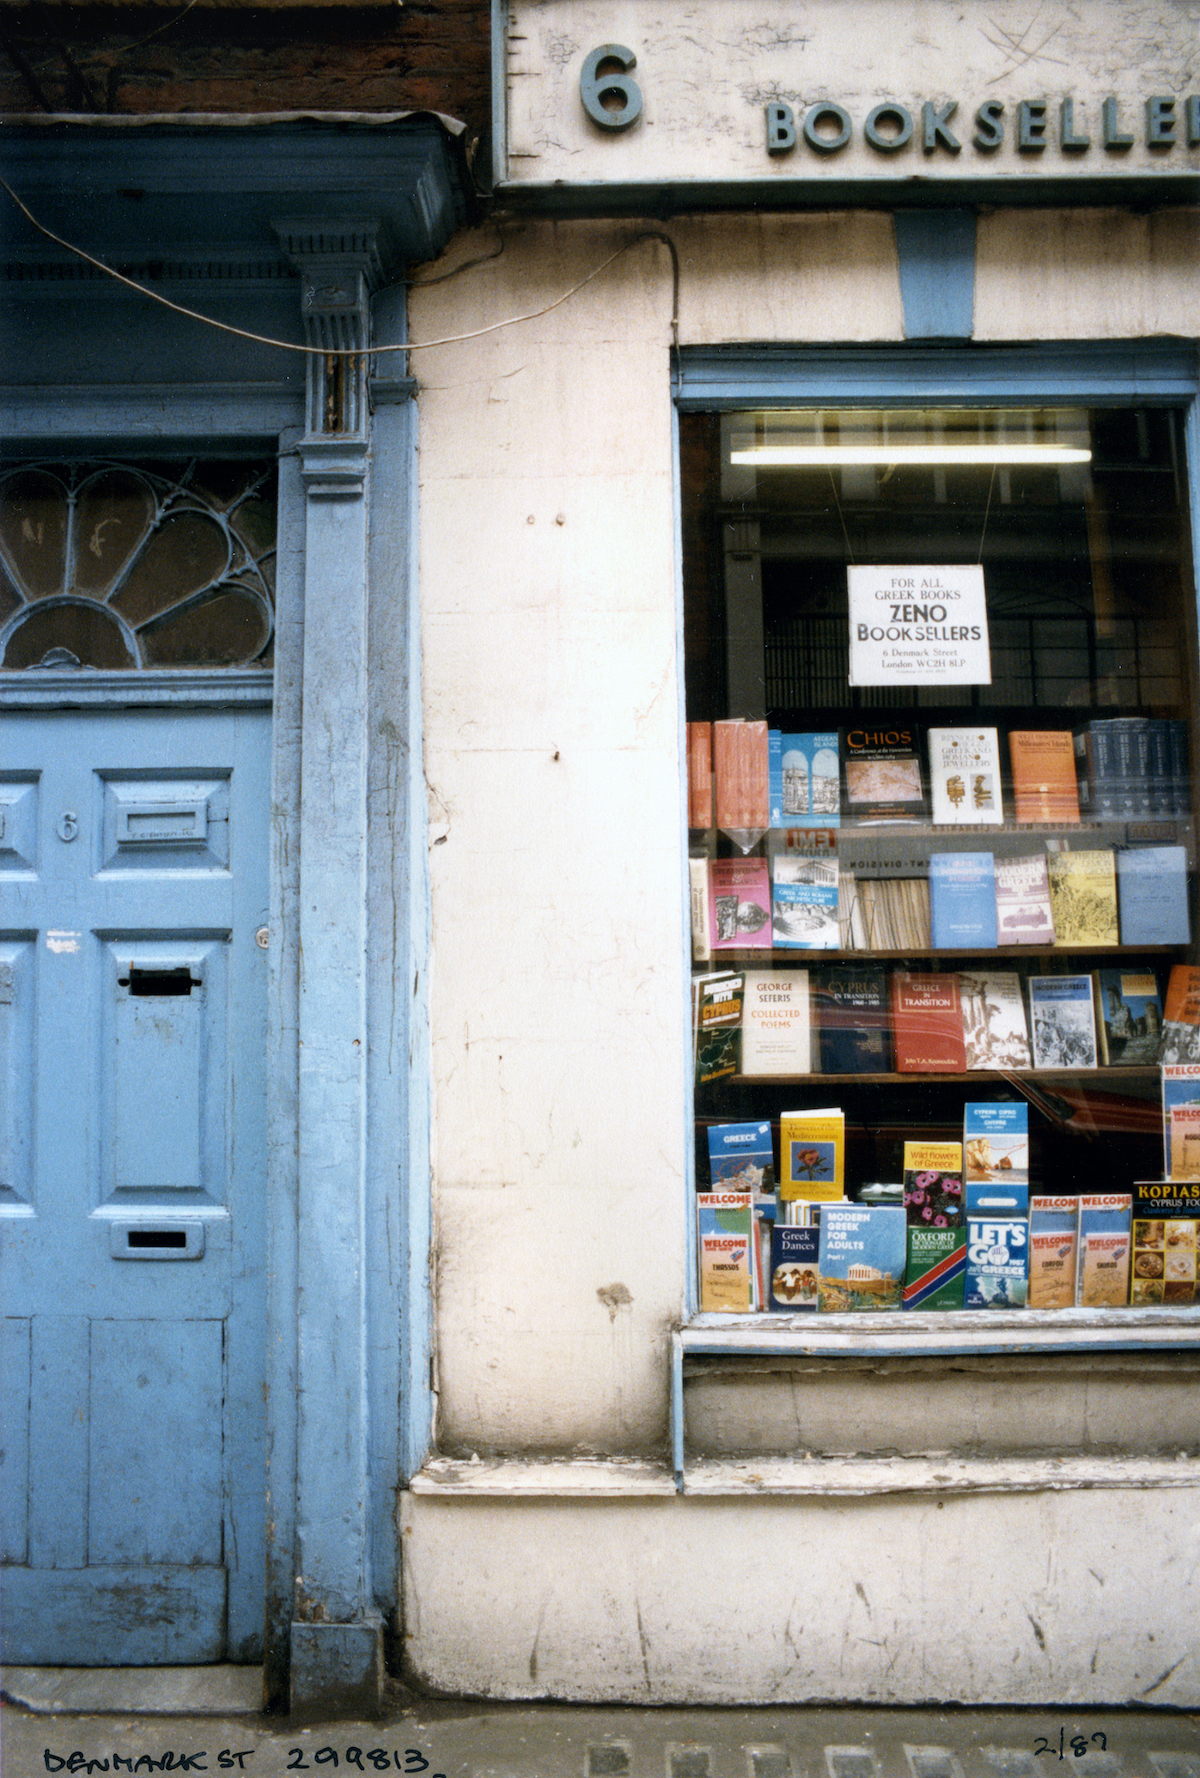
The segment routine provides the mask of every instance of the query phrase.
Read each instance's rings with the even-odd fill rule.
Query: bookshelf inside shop
[[[842,409],[681,415],[698,1303],[702,1318],[861,1315],[863,1332],[892,1311],[1017,1311],[1020,1315],[1200,1313],[1200,975],[1196,947],[1196,599],[1181,418],[1172,409]]]

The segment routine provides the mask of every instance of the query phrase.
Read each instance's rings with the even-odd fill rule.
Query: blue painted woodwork
[[[905,337],[910,340],[931,339],[969,340],[973,331],[975,284],[976,220],[974,210],[945,208],[894,212],[893,220],[897,248]]]
[[[1200,378],[1200,349],[1195,342],[1171,339],[956,347],[746,347],[686,348],[681,351],[679,404],[682,409],[727,409],[748,406],[920,405],[945,401],[965,401],[994,406],[1035,402],[1048,404],[1185,405],[1195,398]]]
[[[266,1553],[266,1691],[274,1703],[291,1701],[379,1692],[382,1618],[398,1600],[395,1495],[398,1478],[420,1467],[430,1440],[428,1126],[424,959],[428,921],[421,812],[420,683],[408,596],[413,546],[414,389],[402,353],[372,361],[374,420],[362,375],[331,391],[321,362],[208,328],[114,285],[10,216],[5,229],[16,274],[0,285],[0,330],[7,348],[0,412],[9,440],[22,451],[223,452],[279,447],[279,536],[272,743],[265,1092],[268,1133],[264,1201],[269,1342],[246,1382],[267,1404],[267,1523],[250,1536]],[[470,176],[455,132],[429,117],[61,120],[1,129],[8,179],[47,224],[201,313],[286,342],[367,347],[372,324],[381,343],[404,341],[404,265],[433,257],[474,207]],[[0,683],[0,706],[170,708],[195,689],[238,705],[270,691],[261,674],[29,676]],[[195,1607],[180,1602],[165,1571],[145,1569],[156,1610],[210,1659],[222,1651],[197,1628],[219,1571],[199,1564]],[[113,1660],[111,1576],[64,1586],[64,1612],[93,1623],[91,1660]],[[215,1222],[204,1222],[205,1256],[186,1264],[107,1261],[113,1272],[180,1279],[209,1264]],[[33,1347],[28,1325],[12,1331],[15,1375],[29,1377]],[[129,1659],[175,1659],[155,1631]],[[4,1461],[28,1478],[34,1460],[18,1436]],[[5,1525],[6,1548],[29,1543],[25,1522]],[[187,1235],[195,1207],[155,1227]],[[109,1228],[119,1252],[126,1206]],[[12,979],[22,994],[22,956],[12,955]]]
[[[254,937],[266,914],[269,712],[260,706],[232,712],[194,709],[5,710],[0,799],[30,805],[19,852],[0,854],[0,922],[22,986],[4,1007],[23,1083],[20,1096],[5,1095],[6,1139],[29,1123],[32,1160],[1,1203],[5,1309],[19,1362],[5,1374],[6,1422],[17,1429],[29,1486],[23,1510],[7,1522],[5,1658],[25,1662],[249,1659],[260,1646],[263,1579],[263,1236],[266,1127],[263,1076],[266,958]],[[112,1230],[153,1235],[141,1264],[134,1249],[114,1263]],[[175,1250],[190,1263],[170,1264],[165,1238],[200,1221],[205,1239]]]

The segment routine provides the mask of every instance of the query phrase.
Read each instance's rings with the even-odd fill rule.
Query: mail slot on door
[[[129,803],[118,806],[116,814],[117,841],[120,846],[205,844],[208,836],[208,798],[176,802]]]
[[[197,1260],[203,1256],[205,1243],[204,1222],[197,1220],[180,1221],[174,1219],[158,1221],[142,1219],[110,1223],[110,1251],[113,1258],[120,1260]]]

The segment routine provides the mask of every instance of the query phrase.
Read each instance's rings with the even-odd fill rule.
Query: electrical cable
[[[671,250],[674,270],[674,296],[672,325],[678,345],[678,260],[673,242],[659,231],[646,231],[625,243],[561,296],[541,308],[458,335],[433,340],[369,346],[365,348],[332,348],[284,341],[226,323],[179,304],[122,273],[54,232],[38,220],[2,177],[0,185],[37,232],[121,284],[176,313],[213,328],[259,344],[307,356],[356,358],[401,352],[410,352],[468,342],[505,328],[539,318],[556,310],[600,275],[606,268],[646,238],[664,241]]]

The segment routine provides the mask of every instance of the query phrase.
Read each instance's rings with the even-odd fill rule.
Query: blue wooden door
[[[14,1663],[145,1664],[251,1659],[259,1652],[263,1611],[263,1310],[264,1072],[269,714],[264,710],[138,709],[4,714],[0,752],[0,1233],[3,1239],[3,1460],[4,1658]]]

